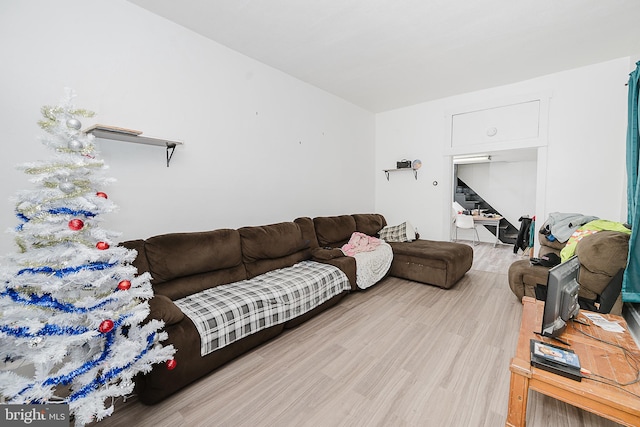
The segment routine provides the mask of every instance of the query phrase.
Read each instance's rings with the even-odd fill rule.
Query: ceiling
[[[640,53],[640,0],[280,0],[129,0],[129,1],[245,55],[284,72],[373,112],[380,112],[454,95],[506,84],[560,71]]]

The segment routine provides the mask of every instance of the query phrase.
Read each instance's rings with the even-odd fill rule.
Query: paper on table
[[[620,333],[626,331],[618,322],[614,321],[609,321],[599,314],[593,313],[581,313],[586,317],[594,324],[602,328],[606,331]]]

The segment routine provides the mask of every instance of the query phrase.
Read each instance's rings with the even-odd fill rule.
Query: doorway
[[[535,217],[538,203],[538,187],[540,171],[539,158],[539,148],[522,148],[524,149],[495,151],[490,153],[484,153],[484,160],[479,157],[477,161],[457,162],[458,156],[450,157],[452,170],[451,199],[467,209],[484,209],[485,214],[496,214],[505,218],[500,221],[500,241],[505,244],[514,244],[520,224],[519,219],[523,216]],[[478,226],[479,241],[494,243],[496,230],[493,226]],[[468,158],[471,154],[459,157]]]

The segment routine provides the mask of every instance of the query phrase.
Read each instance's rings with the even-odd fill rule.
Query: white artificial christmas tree
[[[166,362],[166,369],[175,368],[174,347],[159,344],[166,338],[162,322],[145,320],[149,312],[148,300],[153,295],[148,272],[137,276],[136,268],[131,264],[137,252],[117,245],[117,234],[100,228],[101,216],[116,208],[103,189],[111,180],[104,177],[105,164],[97,156],[92,135],[82,133],[80,118],[93,116],[91,112],[73,107],[73,92],[69,90],[59,106],[42,108],[44,119],[38,123],[47,133],[42,142],[56,152],[50,160],[23,165],[22,169],[32,177],[35,188],[17,193],[16,209],[19,225],[11,231],[19,248],[18,253],[9,256],[0,271],[0,361],[16,361],[23,365],[33,365],[33,376],[9,371],[0,372],[0,393],[8,403],[67,403],[76,425],[81,426],[112,414],[114,397],[131,395],[133,389],[133,376],[140,372],[148,372],[153,364]]]

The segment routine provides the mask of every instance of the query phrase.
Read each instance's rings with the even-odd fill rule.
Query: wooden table
[[[541,330],[544,303],[529,297],[523,297],[523,312],[516,354],[510,364],[511,378],[507,420],[505,425],[511,427],[525,427],[527,403],[529,389],[539,392],[627,426],[640,426],[640,384],[618,387],[602,383],[586,378],[579,382],[530,366],[530,339],[542,339],[533,333]],[[561,338],[571,344],[570,348],[578,354],[582,367],[598,375],[624,383],[634,380],[637,375],[626,361],[623,351],[609,344],[603,343],[579,333],[578,329],[604,340],[615,343],[633,351],[636,356],[640,353],[627,328],[627,324],[621,316],[602,315],[611,320],[617,320],[625,329],[624,333],[607,332],[595,325],[586,326],[570,322]],[[560,345],[545,338],[543,339],[555,345]],[[578,315],[579,319],[584,320],[584,316]]]
[[[475,223],[482,225],[496,226],[496,233],[495,231],[496,239],[494,242],[494,248],[499,240],[499,231],[500,221],[504,218],[501,216],[487,217],[480,215],[473,215],[474,224]]]

